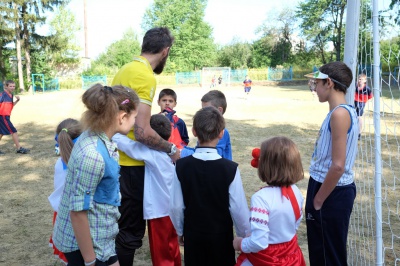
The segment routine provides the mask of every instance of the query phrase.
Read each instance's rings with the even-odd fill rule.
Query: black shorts
[[[1,116],[0,114],[0,135],[9,135],[17,132],[16,128],[13,125],[10,120],[10,116]]]

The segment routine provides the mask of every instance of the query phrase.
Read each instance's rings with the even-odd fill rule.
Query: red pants
[[[305,261],[301,250],[298,244],[297,240],[297,236],[294,236],[292,240],[288,242],[277,244],[271,244],[264,250],[260,251],[257,253],[241,253],[238,258],[236,266],[239,266],[247,258],[251,262],[253,266],[267,265],[282,266],[306,266]]]
[[[175,229],[171,221],[169,216],[153,219],[148,220],[148,233],[150,249],[152,261],[153,266],[181,266],[181,259],[179,246],[178,241],[178,237]]]

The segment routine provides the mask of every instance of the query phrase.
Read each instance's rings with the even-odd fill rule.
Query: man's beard
[[[161,74],[162,73],[166,63],[168,56],[168,55],[164,57],[154,69],[153,72],[157,74]]]

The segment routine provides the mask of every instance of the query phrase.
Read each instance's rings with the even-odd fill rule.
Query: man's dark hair
[[[142,48],[141,53],[156,54],[163,50],[163,49],[167,47],[171,47],[174,41],[174,38],[168,28],[164,27],[159,27],[157,28],[153,28],[147,31],[143,39]]]
[[[168,140],[171,134],[171,130],[172,130],[170,121],[169,120],[165,115],[161,114],[155,114],[151,116],[150,121],[150,125],[153,130],[165,140]]]

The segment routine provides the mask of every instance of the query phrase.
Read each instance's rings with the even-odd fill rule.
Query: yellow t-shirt
[[[141,104],[148,104],[151,108],[156,88],[156,80],[154,76],[153,70],[150,64],[146,58],[141,56],[136,56],[138,57],[134,57],[133,61],[129,63],[124,65],[118,72],[115,76],[112,82],[112,86],[117,85],[122,85],[128,87],[132,89],[136,92],[140,99]],[[119,164],[123,166],[140,166],[144,165],[144,161],[138,161],[131,158],[121,151],[119,151],[120,159]],[[131,139],[135,140],[133,129],[126,135]]]

